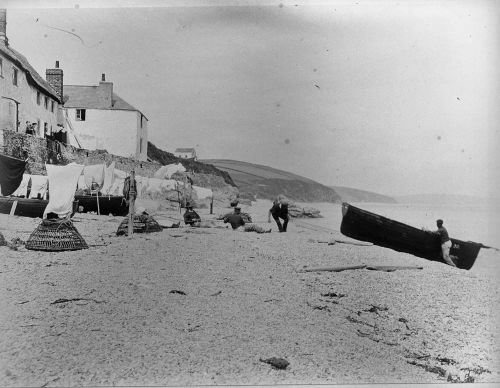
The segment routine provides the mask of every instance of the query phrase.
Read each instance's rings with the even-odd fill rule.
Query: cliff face
[[[284,194],[288,198],[295,201],[306,202],[331,202],[336,203],[341,201],[340,196],[331,188],[309,179],[284,171],[279,170],[265,166],[231,160],[205,160],[202,162],[212,164],[220,170],[227,171],[239,189],[241,199],[254,200],[258,198],[263,199],[271,199],[280,194]]]

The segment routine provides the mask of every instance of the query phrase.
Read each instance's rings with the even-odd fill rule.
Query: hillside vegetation
[[[342,200],[335,190],[312,180],[295,174],[261,165],[238,161],[222,159],[209,159],[202,162],[213,165],[218,169],[229,173],[232,179],[238,187],[240,192],[240,198],[253,200],[258,199],[271,199],[275,197],[279,194],[283,194],[294,201],[311,202],[330,202],[337,203]]]
[[[373,192],[362,190],[347,187],[337,186],[331,186],[340,196],[344,202],[363,202],[386,203],[397,203],[396,199],[385,195],[379,194]]]
[[[179,158],[174,155],[173,154],[158,148],[152,143],[148,141],[148,158],[161,164],[164,165],[180,163],[185,167],[187,171],[197,173],[210,174],[222,177],[226,183],[232,186],[236,186],[230,175],[226,172],[217,168],[212,165],[192,160]]]

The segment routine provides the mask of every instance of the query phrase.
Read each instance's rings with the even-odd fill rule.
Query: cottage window
[[[3,65],[2,58],[0,58],[0,77],[4,78],[3,77]]]
[[[86,117],[86,109],[77,109],[76,112],[76,121],[85,121]]]
[[[54,101],[51,101],[51,112],[54,112]]]
[[[37,119],[37,135],[41,134],[40,133],[40,119]]]
[[[143,154],[142,153],[143,141],[142,137],[140,140],[139,147],[139,153]]]
[[[49,100],[48,97],[45,97],[44,99],[44,103],[45,109],[49,110],[48,109],[48,107],[49,103],[48,105]]]
[[[37,100],[36,100],[38,105],[40,105],[41,101],[41,95],[39,91],[37,91]]]
[[[13,69],[13,77],[12,79],[13,85],[17,86],[18,84],[18,69],[14,68]]]
[[[44,122],[44,137],[47,137],[48,135],[48,123],[46,122]]]

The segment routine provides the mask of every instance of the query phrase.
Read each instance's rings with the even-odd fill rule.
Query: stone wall
[[[115,168],[128,172],[134,169],[137,176],[152,177],[161,166],[159,162],[147,162],[137,161],[133,159],[110,154],[103,150],[88,150],[76,148],[70,145],[12,131],[0,131],[0,148],[4,154],[22,159],[28,159],[26,173],[42,175],[46,175],[45,163],[63,165],[73,162],[85,165],[90,165],[115,162]],[[238,189],[226,182],[224,176],[191,171],[180,174],[179,180],[186,181],[185,175],[191,178],[193,185],[212,189],[214,193],[214,205],[226,207],[232,200],[238,196]]]
[[[4,154],[23,159],[28,159],[26,172],[32,174],[46,175],[45,163],[54,164],[65,165],[72,162],[85,165],[90,165],[104,163],[109,164],[114,161],[115,163],[115,168],[128,172],[135,168],[136,175],[152,177],[155,171],[161,167],[160,163],[154,162],[137,161],[133,159],[110,154],[104,150],[87,150],[74,147],[70,145],[33,136],[9,131],[1,131],[0,138],[0,146],[2,146]]]

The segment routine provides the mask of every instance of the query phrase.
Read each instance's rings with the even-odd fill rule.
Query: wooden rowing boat
[[[0,213],[4,214],[8,214],[18,216],[36,218],[43,218],[43,214],[47,205],[49,201],[42,199],[35,198],[13,197],[15,196],[6,197],[0,196]],[[78,206],[78,201],[75,200],[73,203],[73,210],[71,217],[73,216]]]
[[[342,203],[342,214],[341,233],[349,237],[359,240],[371,242],[376,245],[411,254],[428,260],[435,261],[444,262],[441,251],[439,236],[431,232],[426,231],[407,225],[353,206],[347,203]],[[462,241],[457,239],[451,238],[452,246],[450,250],[450,256],[458,268],[469,270],[473,266],[481,248],[489,248],[480,243],[469,241]]]
[[[35,218],[42,218],[45,209],[48,203],[48,200],[33,198],[9,197],[0,197],[0,213],[5,214],[9,214],[19,216]]]

